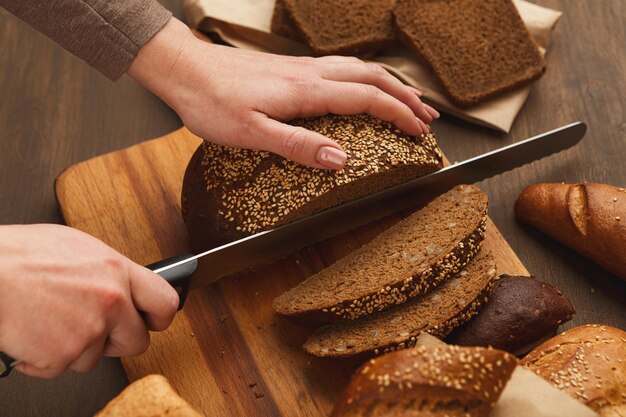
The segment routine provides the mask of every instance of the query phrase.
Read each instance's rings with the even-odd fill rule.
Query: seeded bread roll
[[[313,51],[320,55],[345,54],[360,54],[378,51],[395,42],[396,35],[392,20],[391,10],[396,0],[283,0],[292,20]]]
[[[168,382],[166,378],[160,375],[149,375],[136,381],[131,384],[115,398],[108,403],[95,417],[203,417],[200,413],[195,410],[175,392]]]
[[[495,262],[490,252],[480,252],[463,271],[423,296],[381,312],[350,321],[343,321],[319,328],[307,341],[304,346],[305,351],[313,355],[323,357],[369,356],[414,346],[418,335],[423,331],[440,338],[447,336],[454,328],[465,322],[475,315],[483,303],[487,301],[494,281],[497,277]]]
[[[527,187],[520,195],[515,204],[515,214],[521,220],[531,225],[592,260],[626,281],[626,257],[623,253],[626,249],[626,189],[610,185],[594,183],[572,184],[561,184],[543,183]]]
[[[294,319],[310,323],[321,323],[340,320],[352,320],[403,303],[409,299],[425,293],[465,267],[478,251],[484,237],[488,200],[484,192],[472,185],[460,185],[433,200],[428,205],[379,235],[374,240],[320,272],[312,276],[274,300],[274,308],[278,313]]]
[[[572,319],[575,311],[571,303],[561,292],[551,285],[542,282],[531,276],[518,276],[502,275],[495,284],[488,302],[484,306],[477,316],[455,330],[450,336],[447,341],[452,344],[467,346],[490,346],[494,348],[504,350],[517,355],[522,355],[556,334],[558,326]]]
[[[573,328],[547,341],[528,354],[520,363],[561,389],[599,413],[601,417],[626,417],[626,334],[623,330],[603,325],[586,325]]]
[[[463,347],[445,345],[433,347],[421,346],[411,349],[390,353],[371,360],[358,369],[331,413],[331,417],[365,417],[376,416],[399,417],[417,416],[438,417],[485,417],[489,415],[516,366],[516,359],[505,352],[491,349]]]
[[[196,251],[206,250],[297,219],[407,180],[442,168],[442,155],[432,134],[415,137],[406,135],[390,124],[365,115],[347,116],[328,115],[320,117],[295,121],[294,124],[326,135],[340,144],[348,155],[345,168],[340,171],[312,169],[267,152],[231,148],[204,142],[194,153],[185,173],[182,192],[182,212],[193,247]]]
[[[463,106],[473,105],[537,79],[545,72],[546,64],[535,43],[532,39],[511,0],[398,0],[393,11],[400,38],[406,45],[424,59],[442,83],[450,98],[457,104]]]

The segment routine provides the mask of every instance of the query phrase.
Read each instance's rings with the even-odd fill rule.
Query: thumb
[[[258,146],[263,149],[280,155],[286,158],[314,168],[341,170],[345,164],[347,156],[340,145],[325,136],[302,127],[289,125],[267,117],[261,124],[258,132],[261,142]]]

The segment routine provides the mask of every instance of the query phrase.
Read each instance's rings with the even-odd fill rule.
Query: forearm
[[[165,9],[155,0],[56,0],[52,1],[34,0],[0,0],[0,5],[41,32],[54,40],[66,49],[100,71],[114,81],[126,72],[141,47],[157,33],[169,20],[171,13]]]

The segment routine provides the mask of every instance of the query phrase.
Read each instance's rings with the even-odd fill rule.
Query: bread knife
[[[425,196],[435,197],[460,184],[471,184],[494,176],[574,146],[582,139],[586,131],[586,123],[576,122],[451,165],[433,173],[410,180],[278,227],[249,236],[198,254],[179,255],[146,266],[166,280],[179,292],[181,309],[189,290],[208,285],[222,278],[267,264],[297,250],[371,222],[415,206],[420,201],[424,201]]]
[[[162,277],[176,289],[180,296],[179,310],[183,308],[189,290],[209,285],[222,278],[265,265],[299,249],[412,207],[428,197],[435,197],[460,184],[469,184],[486,179],[574,146],[584,137],[587,128],[584,122],[575,122],[550,131],[451,165],[433,173],[422,176],[328,209],[308,217],[196,254],[177,255],[146,266]],[[0,378],[8,375],[13,367],[19,362],[0,351]]]

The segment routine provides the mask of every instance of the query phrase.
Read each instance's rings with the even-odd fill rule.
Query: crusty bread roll
[[[593,183],[587,184],[559,184],[543,183],[530,186],[521,193],[515,204],[515,212],[517,217],[586,256],[621,278],[626,279],[626,211],[626,189],[609,185]]]
[[[603,417],[626,417],[626,332],[609,326],[599,325],[586,325],[573,328],[547,341],[528,354],[520,363],[544,378],[560,389],[568,393],[597,412]]]
[[[487,302],[475,317],[455,330],[446,341],[452,344],[467,346],[489,346],[518,355],[524,354],[556,334],[558,326],[572,319],[575,311],[570,301],[558,289],[531,276],[521,276],[501,275],[499,280],[495,284]]]
[[[331,413],[331,417],[397,416],[462,417],[481,417],[489,415],[517,364],[515,357],[505,352],[492,349],[444,345],[440,346],[422,346],[387,354],[369,361],[356,371],[351,381]]]
[[[132,383],[115,398],[108,403],[105,408],[98,413],[95,417],[159,417],[163,416],[172,417],[202,417],[202,415],[194,409],[174,391],[165,377],[160,375],[149,375]]]

